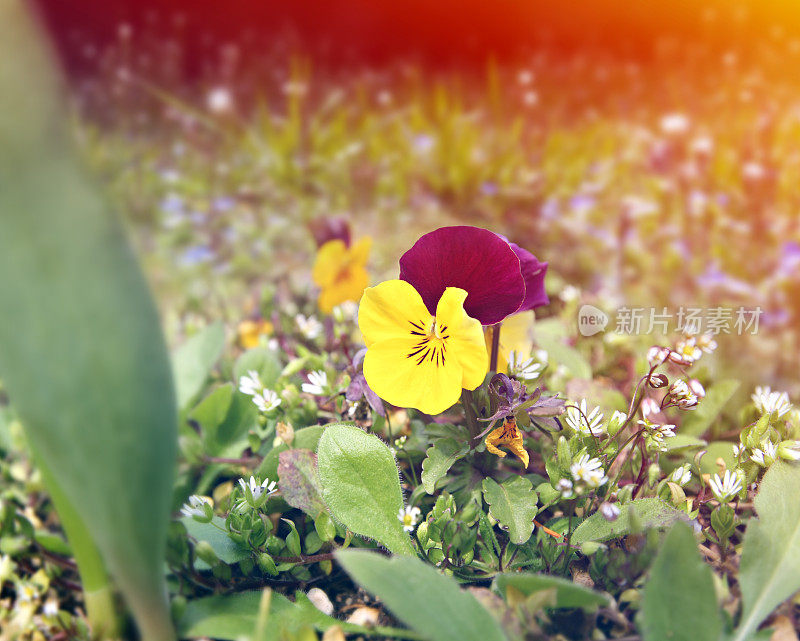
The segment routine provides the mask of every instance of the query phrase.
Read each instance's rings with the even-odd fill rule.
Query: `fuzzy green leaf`
[[[650,577],[644,589],[642,615],[642,633],[645,641],[718,641],[722,628],[720,611],[717,605],[712,572],[700,557],[695,539],[690,527],[682,523],[676,523],[666,535],[659,553],[650,571]]]
[[[323,490],[323,498],[333,516],[356,534],[375,539],[396,554],[414,555],[414,551],[408,535],[403,529],[397,513],[403,508],[403,500],[398,471],[394,457],[387,446],[376,436],[368,434],[356,427],[343,424],[334,424],[326,427],[320,439],[317,452],[319,476]]]
[[[438,481],[444,477],[455,462],[466,454],[469,450],[468,444],[456,440],[452,438],[442,438],[435,441],[432,446],[428,448],[425,459],[422,464],[422,473],[421,477],[423,486],[428,494],[433,494]]]
[[[744,641],[749,638],[768,615],[780,604],[800,589],[800,474],[800,468],[795,464],[775,462],[764,476],[754,503],[758,517],[749,521],[744,539],[740,568],[739,582],[742,593],[743,608],[740,623],[733,637],[734,641]]]
[[[511,541],[516,544],[525,543],[530,537],[534,528],[533,521],[537,514],[538,497],[532,486],[531,481],[524,477],[515,476],[499,484],[490,478],[484,479],[482,485],[484,498],[489,505],[491,515],[503,525],[507,527]]]
[[[275,384],[281,373],[282,366],[276,352],[265,347],[257,347],[248,350],[239,356],[234,366],[233,372],[235,381],[237,385],[240,378],[252,370],[257,372],[262,383],[266,387],[270,388]]]
[[[556,589],[555,607],[562,608],[582,608],[588,610],[594,610],[599,606],[608,606],[611,601],[610,597],[568,580],[560,577],[541,574],[525,573],[498,574],[494,580],[493,587],[505,598],[506,586],[511,586],[526,596],[542,590]]]
[[[411,557],[396,557],[389,559],[373,552],[353,550],[345,550],[337,552],[337,560],[357,583],[381,599],[395,616],[426,639],[433,641],[462,641],[466,639],[479,639],[483,641],[505,641],[505,637],[498,623],[471,594],[461,589],[453,579],[443,575],[433,567]]]
[[[600,542],[628,535],[640,529],[669,527],[677,521],[688,521],[689,517],[683,512],[679,511],[660,499],[654,498],[644,498],[635,500],[627,504],[620,506],[620,514],[615,521],[608,522],[600,512],[596,512],[581,523],[574,532],[571,540],[573,544],[579,545],[591,541]]]
[[[242,545],[236,543],[223,531],[225,527],[225,520],[218,516],[214,516],[211,523],[201,523],[190,517],[182,517],[181,520],[190,538],[196,542],[205,541],[211,546],[218,559],[228,564],[233,564],[250,556],[249,550]],[[195,568],[200,569],[209,569],[209,565],[200,559],[195,559]]]

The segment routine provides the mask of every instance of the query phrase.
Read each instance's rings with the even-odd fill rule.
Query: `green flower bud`
[[[259,568],[264,572],[272,576],[278,576],[278,571],[274,561],[271,555],[265,552],[258,555],[257,561]]]
[[[213,567],[219,560],[212,546],[206,541],[199,541],[195,547],[195,552],[196,556],[210,566]]]

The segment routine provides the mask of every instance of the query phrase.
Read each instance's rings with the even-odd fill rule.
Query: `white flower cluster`
[[[762,414],[768,414],[776,419],[780,419],[791,411],[792,405],[786,392],[772,391],[770,387],[757,387],[751,397],[756,409]]]
[[[580,457],[571,465],[570,470],[574,482],[583,484],[590,489],[596,489],[608,482],[608,477],[606,476],[600,460],[596,458],[591,458],[587,453]]]
[[[264,387],[257,372],[253,370],[249,370],[245,376],[240,377],[239,384],[239,391],[247,395],[251,396],[254,403],[262,413],[266,413],[270,412],[278,407],[282,403],[281,399],[276,392]]]

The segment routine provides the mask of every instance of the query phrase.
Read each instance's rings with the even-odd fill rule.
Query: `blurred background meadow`
[[[762,309],[756,335],[720,335],[722,358],[743,380],[796,387],[800,293],[800,75],[800,12],[789,2],[584,3],[568,12],[550,3],[407,3],[389,8],[355,1],[316,7],[311,3],[202,3],[40,3],[67,71],[75,116],[75,131],[86,157],[121,205],[174,339],[194,315],[235,323],[253,313],[274,286],[307,284],[314,247],[306,223],[321,216],[348,218],[356,236],[370,235],[375,242],[371,265],[376,280],[396,275],[396,259],[423,232],[445,224],[473,224],[497,230],[550,262],[550,315],[578,300],[611,312],[624,305],[675,310],[682,306]]]

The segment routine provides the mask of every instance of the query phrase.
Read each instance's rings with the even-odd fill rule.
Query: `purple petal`
[[[544,285],[544,281],[548,265],[548,263],[539,261],[533,254],[513,243],[510,243],[511,248],[520,260],[521,270],[525,283],[526,289],[525,298],[518,312],[528,311],[540,306],[549,304],[549,299],[546,293]]]
[[[519,259],[509,244],[499,235],[481,228],[466,226],[443,227],[424,235],[400,258],[400,279],[407,281],[418,291],[430,312],[434,314],[439,300],[447,287],[451,286],[463,288],[468,294],[465,304],[466,313],[486,325],[496,324],[519,309],[525,299],[525,282],[522,275]]]

